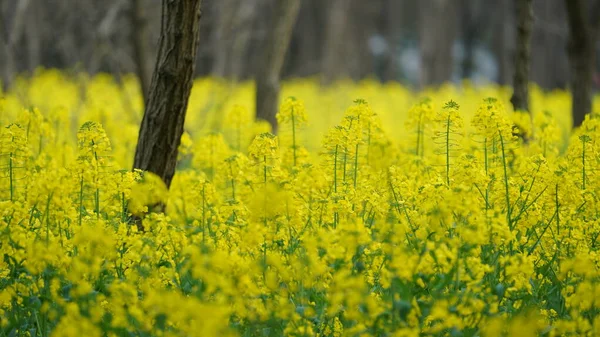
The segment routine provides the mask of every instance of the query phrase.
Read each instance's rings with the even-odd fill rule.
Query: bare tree
[[[191,89],[195,65],[195,60],[199,42],[199,24],[202,0],[182,0],[176,1],[162,0],[162,8],[161,31],[157,56],[144,115],[141,125],[134,161],[134,168],[152,172],[161,177],[168,188],[175,171],[179,145],[183,129],[188,101]]]
[[[456,13],[457,7],[455,1],[447,0],[421,0],[419,3],[419,18],[418,25],[420,45],[421,61],[421,85],[439,85],[451,79],[453,68],[453,60],[452,49],[457,31]]]
[[[529,111],[529,95],[528,88],[529,82],[530,46],[533,15],[532,0],[516,0],[517,22],[516,50],[515,67],[513,82],[513,94],[511,98],[511,102],[515,111]]]
[[[130,15],[132,25],[131,30],[131,40],[133,48],[133,52],[136,71],[139,80],[144,102],[144,104],[147,102],[149,91],[151,71],[150,64],[150,60],[148,56],[147,36],[145,8],[144,3],[143,5],[144,0],[131,0]]]
[[[565,0],[566,9],[569,28],[569,38],[567,50],[569,58],[571,77],[570,85],[572,94],[572,107],[573,127],[578,127],[583,123],[586,114],[590,113],[592,108],[592,88],[595,57],[595,46],[596,36],[600,19],[600,1],[596,1],[592,9],[590,18],[587,17],[588,8],[585,0]]]
[[[280,75],[291,38],[293,27],[295,23],[300,6],[300,0],[279,0],[275,2],[275,9],[272,19],[271,26],[266,37],[263,49],[263,55],[256,78],[256,118],[268,121],[271,125],[274,133],[277,131],[277,122],[275,116],[278,108]]]

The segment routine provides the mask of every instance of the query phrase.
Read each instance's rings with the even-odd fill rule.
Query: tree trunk
[[[132,25],[131,38],[133,49],[134,59],[136,71],[140,85],[144,104],[147,103],[150,87],[150,74],[151,70],[148,56],[146,20],[144,9],[144,0],[132,0],[130,11],[131,21]]]
[[[199,42],[199,22],[201,14],[201,0],[162,0],[162,6],[161,31],[159,41],[157,57],[144,115],[141,125],[134,161],[134,168],[152,172],[161,177],[165,184],[169,187],[175,171],[179,145],[183,129],[188,101],[192,86],[196,55]]]
[[[528,91],[530,60],[530,46],[533,17],[532,0],[516,0],[516,7],[517,27],[515,69],[513,81],[513,94],[511,98],[511,102],[515,111],[529,111],[529,95]]]
[[[275,116],[278,108],[279,86],[280,75],[291,38],[293,27],[295,23],[300,6],[300,0],[277,0],[271,28],[267,34],[265,46],[263,48],[263,55],[256,79],[256,117],[267,121],[272,125],[273,133],[277,133],[277,122]]]
[[[453,45],[457,29],[456,14],[457,7],[455,1],[449,0],[421,0],[419,3],[419,16],[418,25],[420,45],[421,61],[421,86],[427,86],[431,85],[436,86],[442,84],[447,81],[451,80],[453,71]]]
[[[587,114],[591,112],[592,106],[592,87],[595,57],[595,40],[592,25],[590,25],[586,16],[587,9],[585,0],[565,0],[567,19],[569,27],[569,39],[567,49],[569,60],[571,73],[570,78],[570,84],[572,95],[572,109],[573,127],[579,127],[583,122]],[[600,19],[594,13],[598,9],[594,9],[593,14],[592,20],[596,20]]]

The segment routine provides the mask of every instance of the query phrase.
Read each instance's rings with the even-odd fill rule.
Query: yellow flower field
[[[284,83],[279,136],[270,135],[268,124],[253,121],[253,84],[234,85],[219,79],[198,79],[194,85],[181,145],[178,169],[169,192],[154,175],[130,170],[143,108],[135,78],[89,77],[46,70],[29,79],[20,79],[0,101],[0,261],[0,336],[600,336],[600,119],[593,115],[575,133],[570,130],[570,94],[561,91],[545,93],[532,86],[532,116],[512,112],[509,102],[511,88],[462,86],[415,92],[398,84],[340,83],[329,89],[320,88],[316,79],[295,80]],[[165,214],[147,212],[159,201],[167,204]],[[143,218],[140,229],[131,222],[133,217]],[[594,111],[600,112],[600,99],[596,97]]]

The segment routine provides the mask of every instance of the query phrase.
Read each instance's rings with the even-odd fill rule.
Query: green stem
[[[419,119],[417,133],[416,156],[420,156],[421,139],[422,135],[422,113],[419,114]]]
[[[340,145],[336,145],[334,155],[334,192],[337,192],[337,162],[338,146]]]
[[[292,123],[292,128],[293,154],[293,165],[296,166],[297,164],[296,145],[296,137],[295,118],[293,108],[292,109],[291,115]]]
[[[484,138],[484,163],[485,167],[486,179],[488,176],[488,155],[487,142],[487,138],[488,137]],[[489,206],[489,184],[487,184],[486,187],[485,196],[486,206],[486,210],[488,210]]]
[[[451,123],[450,119],[450,115],[449,113],[447,118],[446,133],[446,177],[448,187],[450,184],[449,174],[450,168],[450,148],[449,144],[450,138],[450,123]]]
[[[205,199],[205,193],[206,181],[203,185],[202,192],[202,231],[203,236],[202,238],[204,247],[206,244],[206,219],[205,204],[206,206]]]
[[[501,133],[499,133],[499,136],[501,148],[502,160],[504,175],[505,191],[505,195],[507,211],[507,219],[509,226],[510,230],[513,230],[512,225],[510,219],[511,209],[510,204],[509,187],[507,167],[506,160],[505,151],[505,147],[503,137]]]
[[[585,190],[586,188],[586,166],[585,162],[586,148],[586,141],[584,140],[582,140],[582,189]]]
[[[121,193],[122,211],[122,222],[125,223],[127,219],[127,206],[125,197],[125,193],[123,192]]]
[[[556,217],[557,235],[561,234],[560,233],[560,225],[559,202],[558,196],[559,190],[558,184],[556,184],[555,187],[555,201]]]
[[[78,218],[79,226],[83,225],[82,224],[83,208],[84,181],[83,180],[83,170],[81,175],[80,182],[80,186],[79,205],[79,220]]]
[[[370,152],[371,134],[371,125],[370,120],[368,124],[367,137],[367,152],[366,157],[367,161],[367,165],[371,164],[370,163],[369,158],[370,160]]]
[[[14,195],[13,170],[13,154],[12,151],[9,155],[9,170],[10,190],[10,201],[13,201]]]
[[[354,173],[354,189],[356,189],[357,185],[358,166],[358,154],[359,144],[356,144],[355,150],[355,154]]]
[[[233,175],[233,171],[231,161],[229,164],[230,168],[231,180],[232,194],[232,198],[234,202],[236,198],[235,185],[235,180]]]

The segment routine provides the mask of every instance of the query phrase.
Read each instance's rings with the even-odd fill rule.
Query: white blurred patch
[[[382,35],[376,34],[371,36],[370,36],[368,40],[368,46],[371,52],[374,56],[381,56],[388,52],[389,48],[388,42],[386,40]]]

